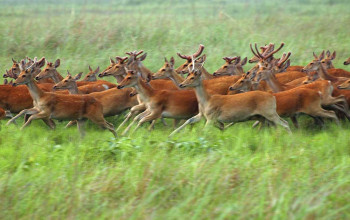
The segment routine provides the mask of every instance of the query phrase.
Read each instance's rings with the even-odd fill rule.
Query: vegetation
[[[166,128],[159,122],[154,131],[148,132],[144,126],[132,136],[114,139],[109,132],[101,130],[92,124],[88,124],[85,138],[81,139],[75,127],[64,130],[64,123],[58,123],[56,131],[49,131],[42,121],[35,121],[26,129],[21,132],[17,126],[5,126],[3,120],[0,132],[0,219],[39,219],[44,218],[63,219],[67,218],[164,219],[350,219],[350,157],[349,123],[342,123],[341,128],[328,121],[324,129],[313,128],[312,120],[303,117],[300,130],[293,130],[293,135],[289,135],[281,128],[267,128],[260,131],[251,128],[252,122],[237,124],[222,132],[214,128],[203,130],[203,123],[196,124],[193,129],[187,128],[172,139],[166,138],[172,130],[170,119]],[[87,66],[106,68],[110,58],[132,50],[143,49],[149,54],[144,64],[155,72],[163,65],[163,57],[176,56],[176,52],[191,53],[202,43],[208,56],[206,67],[212,72],[224,63],[220,57],[238,55],[252,57],[248,43],[286,42],[283,51],[292,51],[292,65],[303,65],[312,60],[312,51],[319,52],[324,49],[337,50],[337,57],[333,65],[340,68],[346,68],[341,64],[350,55],[348,2],[335,0],[263,1],[252,0],[242,1],[140,1],[59,1],[3,1],[0,11],[0,70],[3,74],[11,65],[11,58],[20,59],[25,57],[44,56],[49,60],[61,59],[60,73],[65,73],[67,68],[73,73],[80,71],[88,72]],[[123,116],[106,118],[118,126]],[[184,61],[176,57],[177,66]]]

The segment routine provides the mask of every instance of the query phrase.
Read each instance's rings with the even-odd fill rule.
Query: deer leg
[[[122,135],[125,135],[130,129],[133,125],[137,121],[149,114],[150,114],[150,111],[149,110],[145,110],[145,111],[136,116],[132,122],[133,123],[130,123],[128,127],[123,131]]]
[[[25,114],[36,114],[40,111],[39,110],[35,108],[30,108],[32,109],[25,109],[23,110],[14,117],[8,121],[6,125],[9,125],[14,121],[21,116]]]
[[[149,132],[150,131],[154,129],[154,127],[156,120],[153,120],[148,128]]]
[[[66,128],[68,128],[78,123],[76,122],[78,121],[73,120],[75,121],[69,121],[65,127]]]
[[[164,126],[168,126],[164,118],[162,116],[161,120]]]
[[[144,104],[140,104],[138,105],[137,105],[131,108],[129,113],[127,115],[125,119],[118,127],[116,131],[119,131],[120,128],[124,126],[124,125],[131,117],[135,115],[141,111],[145,111],[146,109],[145,105]]]
[[[29,117],[27,122],[21,127],[21,131],[23,129],[30,124],[32,120],[39,119],[48,118],[49,116],[50,115],[45,112],[39,112],[36,114],[34,114]]]
[[[272,122],[276,125],[279,125],[283,127],[287,130],[287,132],[291,134],[292,133],[289,126],[288,122],[283,119],[276,113],[276,114],[264,116],[266,119]]]
[[[170,137],[171,137],[176,133],[180,131],[182,129],[189,124],[192,124],[200,121],[202,116],[202,114],[201,113],[197,114],[196,116],[194,116],[186,121],[185,123],[178,128],[173,131],[169,136]]]
[[[293,116],[290,117],[290,118],[295,128],[299,129],[299,124],[295,115]]]
[[[45,124],[51,128],[49,129],[53,129],[52,130],[56,128],[56,126],[53,120],[48,118],[44,119],[42,119]]]
[[[150,121],[155,120],[161,116],[161,111],[155,111],[153,112],[152,112],[149,114],[141,118],[141,119],[134,130],[133,129],[132,134],[144,123]]]
[[[334,111],[331,111],[325,110],[321,108],[318,111],[314,112],[313,116],[317,116],[321,117],[328,118],[335,120],[336,124],[339,125],[340,125],[339,119],[337,117]]]
[[[81,138],[84,138],[85,136],[84,126],[85,122],[84,120],[77,120],[73,122],[76,122],[78,130],[81,136]]]

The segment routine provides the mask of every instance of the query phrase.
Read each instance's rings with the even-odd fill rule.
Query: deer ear
[[[245,65],[247,62],[247,57],[245,57],[241,62],[241,66]]]
[[[82,72],[78,73],[78,74],[74,76],[74,80],[76,80],[76,81],[80,79],[83,73],[84,72]]]
[[[236,64],[240,63],[241,59],[241,57],[239,55],[235,61],[235,65]]]
[[[115,64],[115,62],[110,56],[110,64]]]
[[[6,79],[4,79],[4,85],[7,85],[8,84],[8,80]]]
[[[175,62],[174,57],[171,57],[170,60],[171,67],[173,67]]]
[[[164,57],[164,59],[165,63],[169,63],[166,57]]]
[[[331,60],[335,59],[336,55],[336,51],[334,51],[331,57]]]
[[[94,72],[94,74],[96,74],[100,71],[100,67],[98,66]]]
[[[329,57],[331,56],[329,55],[331,55],[329,50],[326,51],[326,56]]]
[[[57,59],[55,62],[54,68],[56,68],[60,66],[60,59]]]
[[[15,64],[17,64],[17,61],[12,58],[12,62]]]
[[[145,53],[140,57],[138,59],[139,61],[143,61],[147,56],[147,53]]]
[[[44,66],[45,62],[45,57],[42,57],[37,63],[37,67],[40,68],[42,68]]]
[[[90,65],[88,67],[90,72],[91,71],[92,72],[93,71]]]

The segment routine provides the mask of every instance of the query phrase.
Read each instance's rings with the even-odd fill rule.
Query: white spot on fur
[[[102,85],[107,91],[109,89],[108,85],[102,84]]]

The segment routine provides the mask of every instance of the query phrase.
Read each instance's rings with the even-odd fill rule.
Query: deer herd
[[[54,119],[68,121],[66,128],[76,124],[82,136],[84,136],[83,124],[87,119],[103,128],[108,129],[116,138],[118,130],[125,128],[121,135],[125,135],[133,128],[132,133],[145,123],[150,122],[149,129],[153,129],[156,121],[160,118],[166,126],[164,118],[174,119],[174,129],[170,136],[178,132],[187,125],[199,122],[203,116],[206,121],[205,128],[212,124],[223,130],[237,122],[255,120],[254,126],[279,125],[291,133],[288,122],[282,118],[289,117],[295,127],[299,128],[297,117],[300,113],[310,116],[318,126],[323,126],[325,118],[332,119],[339,125],[339,119],[350,120],[349,107],[350,101],[350,72],[343,69],[335,68],[332,62],[336,56],[336,52],[324,51],[317,56],[314,52],[312,61],[305,66],[290,66],[290,52],[282,54],[281,58],[276,58],[275,54],[283,48],[284,42],[276,49],[273,43],[258,48],[257,44],[249,46],[254,56],[248,60],[239,56],[222,58],[226,62],[212,74],[205,69],[206,54],[202,55],[204,48],[202,44],[193,55],[176,54],[186,61],[175,69],[175,58],[165,59],[164,64],[156,73],[151,72],[143,63],[147,56],[142,50],[129,52],[126,57],[110,58],[110,65],[102,72],[98,66],[95,70],[89,66],[89,73],[81,80],[82,72],[73,76],[68,70],[65,78],[59,72],[60,58],[53,63],[47,61],[44,57],[39,60],[27,58],[20,61],[12,60],[13,64],[3,77],[12,80],[4,79],[4,85],[0,85],[0,118],[11,117],[7,124],[16,123],[17,118],[24,116],[23,128],[29,125],[32,120],[40,119],[51,129],[56,128]],[[112,123],[106,121],[105,117],[119,115],[128,111],[124,120],[116,130]],[[117,84],[97,79],[112,76],[116,79]],[[242,68],[247,62],[256,64],[247,72]],[[345,61],[344,65],[350,65],[350,58]]]

